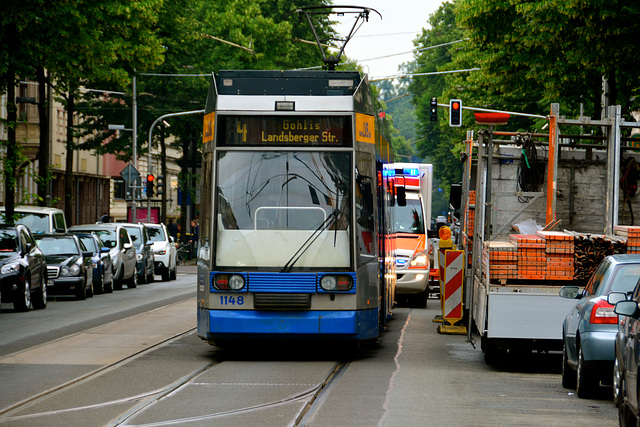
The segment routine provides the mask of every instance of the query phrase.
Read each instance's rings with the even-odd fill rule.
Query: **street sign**
[[[120,175],[128,185],[135,185],[136,181],[140,178],[140,174],[136,168],[130,163],[120,172]]]

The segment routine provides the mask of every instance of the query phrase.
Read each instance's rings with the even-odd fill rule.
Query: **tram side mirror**
[[[368,213],[369,215],[373,214],[373,203],[372,182],[371,178],[361,175],[357,175],[356,180],[360,189],[361,195],[362,193],[364,211]]]
[[[396,192],[397,204],[402,207],[406,206],[407,202],[406,201],[406,190],[404,186],[400,186],[396,187]]]

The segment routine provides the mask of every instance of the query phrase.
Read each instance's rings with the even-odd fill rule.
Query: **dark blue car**
[[[613,385],[614,403],[618,408],[619,426],[635,426],[639,424],[640,407],[639,384],[638,380],[640,352],[640,284],[637,284],[629,300],[624,294],[617,295],[611,294],[609,298],[610,303],[616,302],[615,311],[620,317],[615,343],[615,356],[613,372]]]

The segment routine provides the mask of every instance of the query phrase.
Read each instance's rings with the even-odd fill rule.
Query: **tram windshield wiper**
[[[281,270],[282,273],[286,272],[290,272],[294,265],[302,256],[313,244],[321,234],[324,231],[337,221],[340,211],[337,209],[330,213],[328,217],[314,231],[287,262]]]

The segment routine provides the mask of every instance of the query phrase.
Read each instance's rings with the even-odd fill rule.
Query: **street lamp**
[[[199,114],[204,113],[205,110],[194,110],[192,111],[188,111],[175,113],[171,113],[163,115],[157,118],[152,124],[149,130],[148,142],[149,150],[149,166],[151,163],[151,146],[153,130],[156,125],[160,122],[163,122],[164,125],[168,127],[168,123],[164,119],[171,117],[182,116],[186,115]],[[150,223],[150,201],[148,201],[147,210],[147,218]],[[166,180],[166,176],[164,176],[163,180]]]

